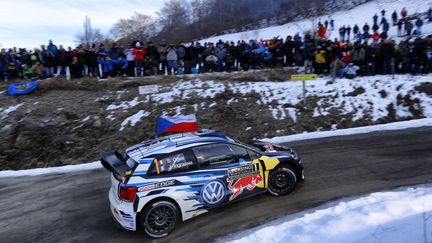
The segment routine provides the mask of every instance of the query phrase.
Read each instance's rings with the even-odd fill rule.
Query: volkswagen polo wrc
[[[109,197],[112,215],[119,226],[132,231],[143,229],[148,236],[156,238],[163,237],[174,230],[178,221],[183,221],[206,212],[214,208],[265,192],[278,196],[288,194],[293,191],[297,183],[303,181],[303,167],[296,152],[288,147],[257,141],[252,142],[251,145],[245,145],[226,136],[221,132],[213,131],[204,131],[178,134],[162,137],[138,144],[127,149],[124,155],[118,152],[101,152],[101,164],[112,173],[111,178],[112,185],[109,191]]]

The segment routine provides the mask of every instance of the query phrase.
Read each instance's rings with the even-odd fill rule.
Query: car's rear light
[[[120,191],[119,193],[120,199],[125,200],[123,201],[133,202],[135,197],[137,188],[135,187],[120,187]]]

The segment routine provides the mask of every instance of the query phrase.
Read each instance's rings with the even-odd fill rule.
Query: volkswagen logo
[[[217,204],[221,202],[224,198],[226,194],[225,191],[225,187],[224,183],[219,180],[213,180],[208,182],[203,186],[203,187],[201,191],[201,197],[204,203],[212,206]]]

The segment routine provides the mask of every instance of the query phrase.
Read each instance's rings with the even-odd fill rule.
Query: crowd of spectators
[[[409,15],[405,8],[398,14],[395,9],[391,16],[391,24],[387,19],[385,10],[381,10],[381,20],[376,13],[372,20],[372,30],[366,22],[361,30],[357,24],[352,27],[343,25],[338,29],[339,37],[332,40],[327,37],[335,30],[333,18],[319,23],[315,33],[306,33],[303,37],[298,33],[285,39],[278,37],[268,40],[257,40],[230,42],[205,43],[195,42],[186,45],[182,43],[168,44],[164,39],[157,45],[150,41],[144,44],[138,40],[124,47],[114,43],[109,46],[102,44],[96,44],[65,49],[62,45],[56,46],[52,41],[38,49],[30,50],[13,48],[0,50],[0,77],[4,80],[20,78],[25,79],[38,79],[47,78],[57,75],[70,75],[72,79],[86,76],[104,78],[118,76],[135,76],[185,74],[208,72],[217,72],[243,70],[281,66],[298,66],[305,72],[351,78],[360,75],[368,75],[398,73],[428,73],[432,71],[432,36],[421,37],[423,21],[432,22],[432,9],[427,10],[426,15]],[[397,28],[398,36],[405,37],[398,43],[388,37],[389,28]]]

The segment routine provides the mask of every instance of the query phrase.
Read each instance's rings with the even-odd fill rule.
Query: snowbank
[[[354,199],[344,199],[315,209],[289,216],[250,230],[232,236],[221,241],[226,241],[238,243],[271,242],[299,242],[303,243],[312,242],[328,243],[341,242],[347,243],[356,242],[431,242],[432,238],[432,184],[423,186],[394,191],[374,193],[367,196]]]
[[[40,168],[24,170],[10,170],[0,171],[0,178],[4,177],[8,177],[31,176],[35,176],[44,174],[61,173],[66,173],[85,170],[90,170],[102,168],[102,164],[98,161],[94,162],[74,165],[70,165],[55,167],[44,168]]]
[[[298,134],[269,138],[261,139],[264,141],[276,143],[285,143],[295,141],[313,139],[338,136],[343,136],[381,131],[400,130],[410,128],[422,127],[427,126],[432,126],[432,118],[425,118],[423,119],[411,120],[378,125],[361,127],[352,128],[330,131],[314,132]]]

